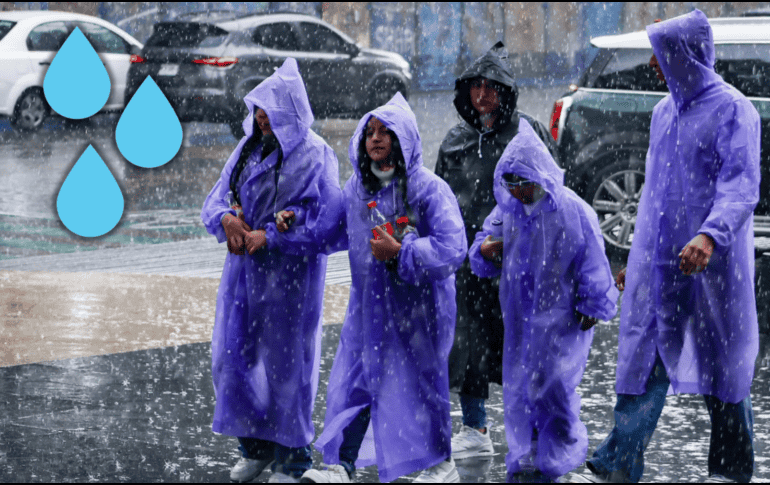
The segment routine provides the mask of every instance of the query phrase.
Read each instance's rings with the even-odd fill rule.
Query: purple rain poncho
[[[580,398],[576,391],[584,371],[594,330],[582,331],[575,311],[607,321],[615,316],[618,294],[604,250],[604,244],[595,211],[571,190],[563,186],[563,174],[536,133],[525,120],[521,120],[518,134],[507,147],[496,167],[494,178],[494,193],[498,204],[486,219],[469,252],[472,271],[480,277],[500,277],[500,299],[505,327],[503,362],[503,385],[505,430],[509,450],[506,459],[509,474],[520,471],[519,459],[530,451],[533,427],[539,431],[535,466],[548,477],[561,476],[584,462],[588,444],[586,427],[579,420]],[[526,215],[522,203],[501,186],[502,176],[512,173],[538,183],[547,192],[530,215]],[[499,269],[480,254],[480,245],[488,235],[503,236],[503,268]],[[492,225],[493,220],[503,221],[502,225]]]
[[[328,386],[324,430],[315,445],[323,454],[325,463],[338,463],[344,428],[367,406],[372,406],[368,437],[373,439],[374,457],[365,440],[356,466],[377,465],[380,479],[385,482],[438,464],[451,455],[451,424],[448,379],[448,356],[453,340],[456,311],[454,274],[465,258],[467,243],[461,215],[455,198],[447,184],[423,166],[421,143],[415,116],[399,92],[389,103],[365,115],[359,123],[350,143],[349,154],[355,172],[344,187],[346,216],[341,227],[337,249],[349,249],[352,282],[347,312]],[[388,271],[384,262],[374,259],[370,245],[373,223],[366,203],[376,199],[379,209],[392,223],[405,213],[396,178],[373,196],[363,187],[358,164],[358,146],[370,117],[375,117],[398,136],[407,169],[407,200],[413,211],[419,236],[409,232],[402,240],[397,273]]]
[[[212,373],[217,400],[214,414],[213,431],[231,436],[259,438],[290,447],[307,446],[315,436],[311,415],[317,389],[320,354],[323,293],[327,257],[323,253],[329,236],[333,235],[342,210],[342,195],[339,187],[337,158],[331,148],[309,128],[313,120],[304,85],[294,59],[288,58],[276,72],[260,84],[244,98],[250,112],[243,124],[246,135],[235,149],[203,206],[202,219],[208,231],[221,242],[227,241],[220,219],[227,212],[233,213],[228,204],[230,174],[247,139],[253,134],[255,105],[265,111],[283,152],[280,176],[276,178],[277,150],[260,160],[260,144],[252,156],[258,162],[242,180],[239,191],[246,222],[254,229],[265,228],[269,245],[252,255],[227,254],[217,298],[216,318],[212,340]],[[276,230],[274,213],[283,209],[295,211],[296,221],[287,232],[281,233]]]
[[[726,402],[736,403],[748,397],[759,343],[754,289],[753,209],[758,201],[760,133],[759,115],[749,101],[715,73],[712,32],[704,13],[697,11],[646,28],[671,93],[654,107],[644,185],[628,265],[620,328],[616,393],[642,395],[658,351],[663,361],[674,392],[712,395]],[[706,269],[701,273],[685,277],[679,268],[681,249],[699,233],[710,235],[717,245]]]

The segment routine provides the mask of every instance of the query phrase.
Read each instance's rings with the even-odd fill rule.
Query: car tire
[[[400,81],[392,78],[378,78],[373,84],[369,92],[372,93],[371,102],[367,112],[375,109],[386,104],[397,92],[405,90],[404,89]]]
[[[585,199],[597,213],[601,230],[605,243],[607,255],[624,258],[628,256],[633,236],[639,203],[645,178],[644,171],[644,156],[638,153],[627,153],[616,158],[614,162],[598,172],[594,178],[588,183],[585,195]]]
[[[233,136],[239,141],[245,134],[243,127],[242,128],[243,118],[238,120],[231,120],[227,122],[228,125]]]
[[[22,93],[15,106],[11,122],[14,128],[23,131],[34,131],[40,128],[45,120],[50,114],[50,108],[45,99],[42,89],[38,87],[34,87],[28,89]]]

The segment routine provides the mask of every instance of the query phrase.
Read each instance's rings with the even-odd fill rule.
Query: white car
[[[80,14],[50,11],[13,11],[0,13],[0,116],[9,116],[14,127],[25,130],[33,130],[39,128],[51,110],[44,98],[43,83],[48,67],[58,51],[76,26],[80,29],[95,49],[108,71],[111,82],[111,91],[109,99],[101,111],[123,110],[127,76],[131,56],[141,51],[143,45],[127,33],[110,23],[96,17]]]

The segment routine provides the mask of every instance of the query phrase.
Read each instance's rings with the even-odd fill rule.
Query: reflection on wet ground
[[[191,481],[229,481],[229,468],[239,459],[234,438],[213,434],[210,427],[215,399],[210,374],[210,344],[198,343],[157,349],[0,368],[0,481]],[[645,482],[697,482],[706,478],[709,422],[704,404],[699,396],[670,396],[646,456]],[[583,396],[582,419],[588,428],[590,439],[589,452],[596,448],[612,425],[617,328],[617,320],[598,326],[587,370],[579,390]],[[770,378],[770,346],[765,338],[758,363],[753,395],[755,416],[756,481],[770,481],[770,463],[768,459],[770,432],[770,397],[765,386]],[[457,463],[463,482],[504,482],[506,477],[501,387],[494,385],[488,405],[496,454],[490,461],[465,460]],[[320,385],[314,415],[317,433],[322,430],[327,382],[342,325],[324,326]],[[378,481],[375,467],[359,470],[357,482]],[[455,430],[459,430],[460,410],[457,395],[452,395],[452,412]],[[265,482],[270,476],[266,471],[256,481]],[[313,459],[320,464],[321,456],[316,452]],[[414,475],[398,481],[412,481]]]

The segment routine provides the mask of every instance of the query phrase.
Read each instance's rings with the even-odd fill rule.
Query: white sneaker
[[[425,470],[415,479],[413,483],[460,483],[460,477],[452,457],[449,462],[443,461],[439,464]]]
[[[451,443],[452,455],[453,459],[463,459],[478,456],[490,456],[494,454],[494,448],[490,436],[490,430],[489,426],[484,434],[473,428],[464,425],[459,433],[452,437]]]
[[[300,483],[300,479],[280,472],[275,472],[269,477],[268,483]]]
[[[301,483],[351,483],[351,480],[345,468],[341,465],[322,465],[324,469],[310,469],[305,472],[300,479]]]
[[[230,475],[230,480],[237,482],[247,482],[256,478],[262,471],[273,463],[275,459],[271,458],[262,460],[256,459],[251,459],[242,457],[231,470]]]

